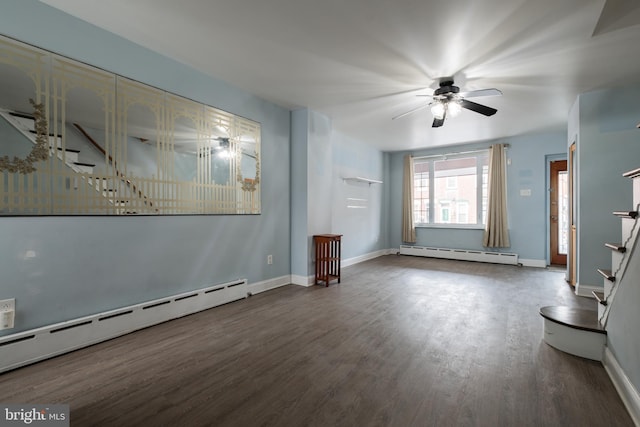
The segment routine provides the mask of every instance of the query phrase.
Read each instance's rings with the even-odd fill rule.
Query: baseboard
[[[314,285],[314,276],[309,276],[291,275],[291,280],[289,281],[293,284],[306,287]]]
[[[419,256],[424,257],[468,261],[483,262],[499,264],[516,265],[520,264],[518,255],[514,253],[496,252],[490,252],[479,250],[459,248],[452,248],[432,247],[412,245],[401,245],[399,253],[402,255]]]
[[[248,288],[246,279],[240,279],[236,281],[212,286],[116,309],[12,334],[0,338],[0,372],[7,371],[123,335],[141,329],[247,297]]]
[[[528,259],[520,258],[519,261],[520,264],[525,267],[546,268],[547,264],[545,260],[535,259]]]
[[[347,267],[366,261],[382,256],[398,253],[398,250],[394,248],[391,249],[386,249],[380,250],[359,256],[341,260],[341,268]],[[311,275],[307,277],[299,275],[290,275],[290,283],[301,286],[309,287],[314,285],[315,281],[315,276]]]
[[[602,362],[619,395],[636,426],[640,426],[640,395],[638,391],[633,385],[622,369],[614,355],[606,346],[605,348],[604,357]]]
[[[592,291],[602,291],[604,287],[600,286],[588,285],[584,285],[577,283],[576,282],[575,290],[575,294],[579,296],[586,297],[595,298],[592,293]]]
[[[248,292],[253,295],[293,283],[292,282],[290,274],[285,276],[283,276],[266,280],[259,282],[253,283],[248,286]]]
[[[342,260],[341,267],[347,267],[353,265],[383,256],[395,253],[398,251],[394,249],[384,249],[380,250],[366,254]]]

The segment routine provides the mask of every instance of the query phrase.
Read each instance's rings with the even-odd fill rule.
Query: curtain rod
[[[448,152],[440,154],[427,155],[423,156],[417,156],[411,155],[415,159],[423,159],[439,157],[453,156],[457,155],[472,154],[477,153],[488,150],[492,147],[488,147],[486,148],[479,149],[467,151],[453,152]],[[511,145],[507,143],[503,145],[505,149],[508,149]]]

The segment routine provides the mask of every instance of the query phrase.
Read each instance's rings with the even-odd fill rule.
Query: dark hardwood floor
[[[595,308],[595,300],[576,297],[560,272],[528,268],[391,255],[342,269],[342,283],[309,288],[288,286],[147,329],[0,375],[0,403],[70,403],[72,426],[630,426],[634,425],[601,364],[560,352],[542,342],[542,320],[538,308],[551,305]]]

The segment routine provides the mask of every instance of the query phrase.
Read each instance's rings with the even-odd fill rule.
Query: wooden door
[[[550,175],[550,242],[551,264],[558,265],[566,265],[569,246],[570,235],[569,216],[569,177],[567,171],[567,160],[551,161]]]

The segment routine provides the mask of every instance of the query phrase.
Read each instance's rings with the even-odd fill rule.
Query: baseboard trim
[[[545,260],[535,259],[528,259],[520,258],[519,261],[520,264],[525,267],[546,268],[547,264]]]
[[[237,281],[229,282],[165,297],[103,312],[9,335],[0,338],[0,373],[117,337],[144,328],[211,308],[247,297],[248,288],[246,279],[238,279]]]
[[[314,280],[315,280],[314,276],[309,276],[291,275],[291,279],[290,281],[291,283],[296,285],[308,287],[314,285]]]
[[[619,364],[614,354],[610,351],[608,347],[605,347],[604,357],[602,362],[609,376],[636,426],[640,426],[640,395],[638,391],[633,385]]]
[[[575,287],[575,294],[579,296],[586,297],[595,298],[592,293],[592,291],[603,291],[603,286],[583,285],[577,283]]]
[[[291,277],[292,276],[288,275],[283,276],[249,284],[248,289],[249,289],[249,293],[253,295],[287,285],[292,283]]]
[[[347,267],[353,265],[383,256],[395,253],[393,249],[384,249],[380,250],[366,254],[342,260],[341,267]]]
[[[341,260],[341,268],[344,268],[382,256],[398,253],[397,249],[393,248],[391,249],[385,249],[354,257]],[[304,286],[306,287],[313,286],[315,282],[315,275],[306,276],[296,275],[290,275],[290,283],[300,286]]]

